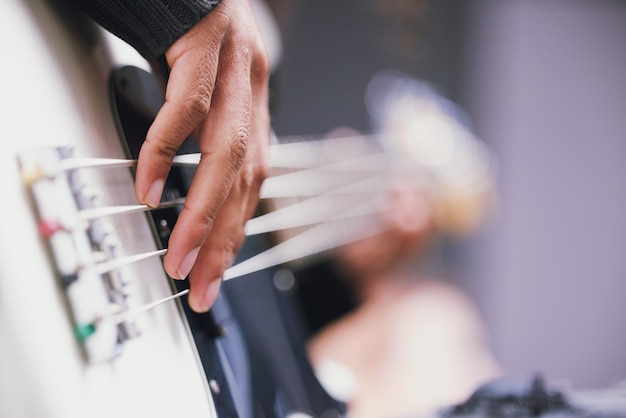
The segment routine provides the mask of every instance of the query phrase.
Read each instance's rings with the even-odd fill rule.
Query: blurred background
[[[435,258],[439,273],[472,298],[485,322],[490,344],[506,375],[527,377],[539,371],[549,380],[566,380],[577,388],[603,388],[626,378],[626,302],[626,137],[626,2],[615,0],[500,1],[496,0],[317,0],[275,0],[275,7],[280,11],[283,40],[282,62],[274,77],[274,129],[279,136],[306,134],[321,135],[341,125],[368,132],[373,128],[363,99],[368,82],[379,71],[392,68],[433,84],[442,95],[459,104],[466,112],[474,133],[493,149],[499,158],[497,206],[479,231],[463,239],[443,243]]]

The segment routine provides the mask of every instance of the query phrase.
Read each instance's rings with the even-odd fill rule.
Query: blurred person
[[[347,403],[348,415],[360,418],[416,416],[435,412],[439,408],[464,401],[478,386],[500,375],[499,366],[490,351],[481,318],[470,300],[463,293],[434,274],[421,271],[419,264],[433,255],[433,247],[443,234],[467,234],[477,227],[489,204],[489,190],[485,190],[492,174],[482,147],[443,106],[450,104],[435,96],[421,84],[394,73],[384,73],[373,78],[368,94],[374,94],[380,116],[379,124],[395,147],[400,147],[411,158],[390,168],[389,180],[382,193],[385,208],[378,222],[382,223],[384,232],[339,248],[333,260],[340,280],[344,280],[356,300],[356,308],[326,325],[312,335],[308,345],[309,355],[318,376],[328,391]]]
[[[311,360],[320,380],[329,392],[347,403],[349,415],[356,417],[390,417],[413,416],[434,412],[439,408],[463,401],[478,387],[499,374],[499,369],[487,346],[482,322],[470,300],[458,290],[444,281],[403,266],[419,253],[419,249],[429,238],[431,223],[428,204],[417,197],[404,194],[401,205],[391,209],[384,219],[391,230],[381,235],[351,244],[339,250],[336,262],[356,294],[358,307],[320,330],[310,339],[308,347]]]

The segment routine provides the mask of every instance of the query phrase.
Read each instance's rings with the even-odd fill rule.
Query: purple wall
[[[465,79],[468,89],[469,107],[480,135],[495,148],[501,159],[500,189],[501,199],[498,215],[466,257],[477,289],[473,289],[489,325],[496,353],[509,373],[526,375],[540,369],[551,379],[568,379],[577,387],[601,387],[626,379],[626,3],[615,1],[515,1],[476,0],[471,12],[468,52],[469,67]]]

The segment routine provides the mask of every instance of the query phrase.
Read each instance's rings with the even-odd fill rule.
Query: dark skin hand
[[[164,262],[165,269],[172,278],[190,280],[189,305],[197,312],[207,312],[217,296],[224,272],[231,264],[244,239],[244,225],[255,211],[261,184],[267,175],[270,131],[268,101],[268,60],[248,0],[223,0],[220,4],[166,51],[166,58],[171,70],[166,88],[166,99],[147,135],[139,155],[135,188],[139,201],[153,207],[159,204],[165,180],[171,167],[173,158],[184,140],[192,131],[197,133],[202,158],[194,177],[182,211],[170,238]]]

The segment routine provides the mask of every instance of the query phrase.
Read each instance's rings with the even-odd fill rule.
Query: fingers
[[[203,122],[211,109],[212,97],[216,84],[217,74],[222,58],[222,48],[223,40],[229,34],[231,20],[228,14],[224,12],[225,6],[221,4],[208,14],[187,33],[173,44],[165,54],[171,70],[167,84],[165,101],[148,132],[139,154],[136,177],[135,190],[138,200],[153,207],[159,203],[165,181],[175,153],[187,136]]]
[[[243,240],[243,228],[256,205],[261,182],[267,174],[267,158],[269,139],[269,121],[267,97],[268,63],[247,1],[224,0],[165,53],[171,69],[166,91],[166,99],[147,135],[139,156],[135,186],[137,199],[153,207],[159,204],[164,184],[177,150],[190,132],[198,130],[201,157],[184,205],[169,241],[163,266],[171,277],[183,279],[192,271],[190,303],[196,311],[207,311],[216,296],[223,271],[230,265]],[[254,140],[248,140],[252,132]]]
[[[224,272],[232,263],[244,240],[244,227],[246,222],[253,214],[257,206],[260,187],[269,170],[268,151],[270,129],[268,103],[268,91],[266,82],[259,82],[252,79],[251,83],[252,89],[252,122],[246,159],[243,166],[240,170],[227,199],[220,210],[213,227],[201,250],[189,277],[191,288],[189,299],[190,308],[198,312],[204,312],[208,310],[217,296]]]
[[[160,200],[164,183],[177,150],[185,139],[206,117],[211,107],[212,98],[218,67],[217,58],[204,53],[205,48],[198,48],[180,57],[174,62],[167,86],[165,103],[160,110],[148,132],[139,154],[135,188],[138,200],[153,207],[157,206]]]
[[[230,191],[235,178],[247,152],[251,113],[251,95],[249,79],[249,63],[231,59],[221,62],[218,74],[219,80],[212,97],[212,110],[200,126],[199,144],[202,157],[195,174],[182,211],[169,241],[169,249],[164,261],[166,270],[172,277],[185,278],[189,272],[195,258],[212,228],[219,212]]]
[[[205,312],[210,308],[217,296],[223,273],[232,263],[236,254],[243,242],[243,227],[246,221],[249,205],[245,188],[236,184],[220,212],[205,244],[201,249],[196,262],[189,276],[190,284],[189,305],[195,312]]]

